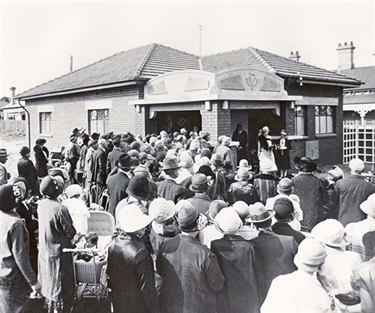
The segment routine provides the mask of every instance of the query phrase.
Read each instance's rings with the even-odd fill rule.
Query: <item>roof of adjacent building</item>
[[[149,79],[168,72],[179,70],[192,69],[199,70],[200,68],[198,56],[158,44],[151,44],[121,52],[35,87],[16,96],[16,98],[24,98],[36,96],[49,95],[56,93],[71,91],[78,91],[84,89],[129,82],[136,80]],[[323,82],[328,82],[346,85],[359,86],[360,80],[322,69],[250,47],[250,48],[236,50],[202,57],[202,70],[216,73],[222,70],[239,67],[251,67],[257,69],[267,70],[282,77],[294,77]]]
[[[365,83],[361,87],[351,88],[351,90],[374,89],[375,89],[375,66],[368,66],[364,67],[360,67],[348,70],[341,71],[341,73],[347,76],[352,77]]]

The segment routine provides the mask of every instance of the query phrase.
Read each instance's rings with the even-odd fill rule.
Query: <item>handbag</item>
[[[39,293],[32,292],[26,301],[23,309],[23,313],[47,313],[48,311],[45,300],[45,298]]]
[[[347,306],[351,306],[359,304],[361,301],[360,297],[356,294],[352,292],[344,294],[336,294],[335,297],[336,298],[343,304]]]

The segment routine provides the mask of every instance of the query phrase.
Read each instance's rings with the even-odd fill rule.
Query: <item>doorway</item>
[[[202,129],[202,121],[200,111],[175,111],[173,112],[158,112],[157,117],[157,125],[158,133],[163,130],[169,133],[178,132],[181,128],[185,128],[188,132],[192,131],[195,126],[200,130]]]

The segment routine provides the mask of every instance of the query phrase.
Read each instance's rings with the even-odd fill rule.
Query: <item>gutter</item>
[[[31,152],[31,127],[30,114],[28,110],[27,110],[25,106],[24,106],[20,103],[20,99],[18,97],[18,105],[27,113],[28,119],[27,117],[28,123],[28,146]]]

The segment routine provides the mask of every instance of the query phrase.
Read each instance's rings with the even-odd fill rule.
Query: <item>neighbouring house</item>
[[[9,103],[6,104],[3,108],[3,112],[4,120],[26,121],[26,114],[24,110],[20,107],[16,101],[15,96],[15,92],[16,88],[15,87],[11,87],[10,89],[12,93],[12,97],[10,99]]]
[[[290,157],[308,155],[323,165],[342,163],[343,147],[342,135],[343,105],[343,88],[360,86],[361,82],[357,79],[299,62],[299,53],[292,54],[290,59],[251,47],[202,57],[197,56],[158,44],[151,44],[116,54],[17,95],[16,99],[24,101],[30,114],[32,143],[39,137],[46,137],[49,147],[56,149],[68,142],[71,131],[76,127],[84,127],[90,132],[106,133],[110,131],[117,133],[131,132],[137,134],[157,133],[163,130],[173,132],[183,127],[192,130],[194,126],[209,132],[213,141],[220,135],[231,135],[239,122],[248,133],[250,149],[257,150],[257,131],[267,124],[271,130],[271,135],[279,136],[281,129],[286,129],[293,146]]]
[[[6,97],[2,97],[0,100],[0,120],[4,120],[4,115],[3,108],[7,105],[9,104],[10,100],[10,99]]]

